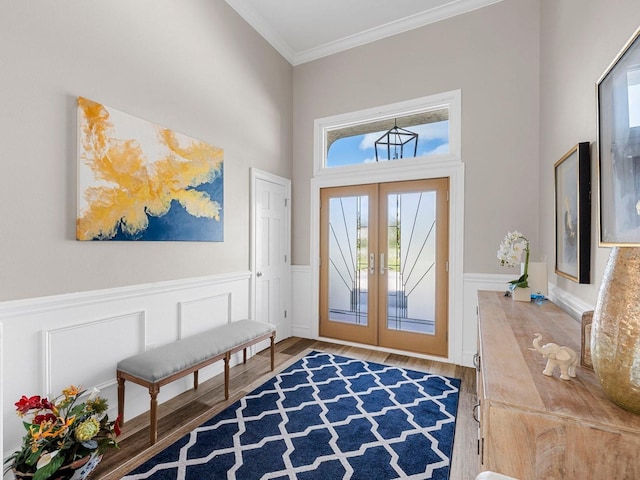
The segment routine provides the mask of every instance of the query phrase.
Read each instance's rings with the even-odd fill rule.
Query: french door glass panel
[[[377,232],[377,213],[378,209],[376,185],[357,185],[359,186],[338,187],[321,190],[321,218],[320,317],[320,334],[324,336],[373,345],[377,343],[377,277],[370,267],[371,254],[377,252],[377,233],[371,237],[371,232]]]
[[[432,335],[435,331],[435,306],[436,222],[436,194],[432,191],[405,193],[392,193],[387,196],[387,302],[387,325],[389,329]]]
[[[369,200],[368,196],[330,198],[329,203],[329,321],[341,322],[367,326],[368,272],[368,208]]]

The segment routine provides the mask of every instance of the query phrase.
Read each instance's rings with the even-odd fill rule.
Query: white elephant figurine
[[[564,380],[568,380],[572,377],[576,378],[576,367],[580,358],[575,351],[567,347],[558,345],[554,343],[548,343],[542,346],[540,344],[542,336],[537,332],[533,341],[534,348],[529,348],[542,354],[547,360],[546,366],[542,373],[548,376],[552,376],[554,370],[558,365],[561,373],[560,378]]]

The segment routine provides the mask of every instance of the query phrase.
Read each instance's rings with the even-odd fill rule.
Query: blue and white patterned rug
[[[314,351],[292,365],[127,475],[125,479],[243,480],[274,479],[328,480],[347,479],[377,480],[396,479],[449,479],[460,380]]]

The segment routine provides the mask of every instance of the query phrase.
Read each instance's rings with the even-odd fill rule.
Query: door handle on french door
[[[385,262],[385,255],[384,253],[380,253],[380,275],[384,275],[385,269],[386,271]]]
[[[375,255],[374,253],[370,253],[369,260],[369,273],[372,275],[376,274],[375,273]]]
[[[256,277],[260,278],[261,276],[262,278],[263,273],[261,272],[257,272],[256,275]]]

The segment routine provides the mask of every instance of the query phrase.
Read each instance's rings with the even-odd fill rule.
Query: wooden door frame
[[[405,343],[406,350],[426,355],[443,356],[448,355],[448,293],[449,203],[448,199],[449,177],[444,178],[409,180],[322,188],[320,192],[321,199],[320,218],[320,262],[319,332],[321,336],[343,341],[351,341],[383,348],[396,348]],[[388,235],[388,195],[431,191],[437,197],[435,215],[436,227],[435,246],[437,254],[434,272],[437,278],[434,293],[436,297],[435,330],[434,334],[423,334],[406,330],[397,330],[388,328],[388,278],[389,274]],[[373,256],[373,268],[370,259],[367,275],[367,323],[363,325],[331,320],[329,300],[331,262],[330,257],[330,230],[330,200],[357,197],[368,197],[367,212],[367,257]],[[387,258],[383,267],[382,255]]]
[[[385,311],[385,323],[379,325],[379,343],[389,349],[393,343],[406,343],[406,350],[421,353],[425,349],[431,350],[428,355],[445,356],[448,352],[448,335],[449,321],[442,325],[442,318],[448,319],[448,278],[447,265],[449,258],[449,232],[448,217],[449,203],[447,199],[449,188],[449,178],[444,178],[415,180],[396,182],[387,182],[379,184],[379,214],[381,222],[388,218],[388,195],[394,192],[419,191],[435,192],[437,198],[436,205],[436,242],[437,256],[435,269],[436,281],[436,304],[435,335],[427,334],[413,333],[409,331],[388,329],[386,313],[388,309],[387,280],[390,270],[385,268],[384,281],[381,274],[378,284],[379,290],[377,297],[379,304],[378,310],[380,317]],[[388,230],[380,224],[378,243],[382,246],[388,243]],[[386,265],[388,267],[389,259],[387,254]],[[380,247],[381,253],[384,248]]]
[[[288,268],[286,271],[286,285],[282,288],[285,293],[285,308],[289,313],[291,309],[291,223],[291,180],[253,167],[250,170],[250,266],[251,274],[249,293],[249,313],[251,319],[256,319],[256,309],[256,251],[258,242],[256,238],[257,230],[257,208],[256,187],[258,181],[267,181],[285,187],[287,205],[285,234],[286,238],[285,253],[286,251]],[[279,341],[290,336],[291,328],[291,316],[287,315],[284,325],[285,329],[285,335],[280,335]]]
[[[464,237],[464,165],[461,161],[434,162],[427,168],[423,165],[404,164],[400,167],[389,164],[364,175],[356,172],[335,171],[313,177],[311,181],[310,216],[310,231],[311,301],[307,313],[312,320],[311,338],[322,339],[319,334],[319,263],[320,189],[328,187],[420,179],[449,177],[449,296],[448,302],[449,324],[449,351],[447,357],[441,357],[415,354],[421,357],[444,361],[462,365],[465,352],[461,351],[463,347],[464,291],[463,273]]]

